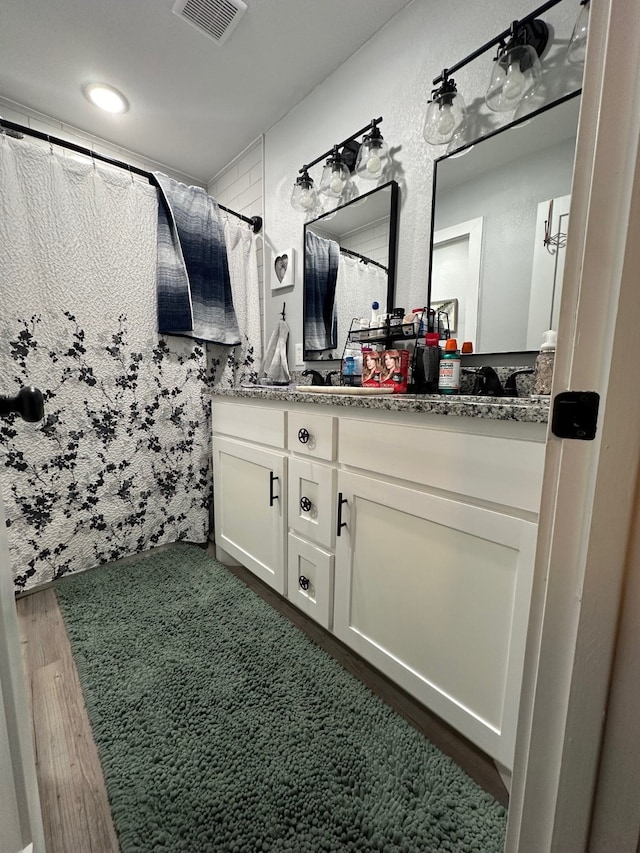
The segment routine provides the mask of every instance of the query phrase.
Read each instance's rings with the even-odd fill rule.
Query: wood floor
[[[19,598],[17,603],[26,680],[31,704],[38,779],[43,815],[47,853],[117,853],[119,848],[112,821],[103,778],[66,632],[53,587]],[[473,778],[503,804],[507,806],[507,793],[492,762],[481,752],[427,712],[409,696],[243,568],[230,569],[252,589],[309,635],[311,639],[338,659],[343,666],[358,677],[467,772]]]

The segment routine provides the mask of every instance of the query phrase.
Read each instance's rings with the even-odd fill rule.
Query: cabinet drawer
[[[237,403],[221,402],[214,400],[212,407],[212,425],[214,434],[226,434],[233,438],[251,441],[279,448],[285,448],[285,411],[259,406],[249,406]]]
[[[332,547],[333,541],[335,494],[335,481],[336,473],[334,469],[322,463],[291,457],[289,461],[288,512],[289,527],[306,538],[314,541],[328,548]]]
[[[288,538],[289,542],[288,555],[288,599],[296,606],[324,627],[330,630],[332,619],[334,571],[334,559],[332,555],[290,533]]]
[[[340,420],[340,440],[339,463],[481,500],[535,513],[539,512],[544,462],[545,444],[541,442],[383,423],[370,421],[364,430],[361,421],[345,418]]]
[[[289,412],[288,417],[288,447],[291,451],[302,455],[331,461],[335,459],[336,449],[336,419],[330,416],[315,414],[311,412]]]

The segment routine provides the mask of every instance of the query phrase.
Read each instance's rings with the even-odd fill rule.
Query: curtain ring
[[[128,164],[129,174],[130,172],[131,183],[134,184],[135,182],[133,173],[130,164]]]
[[[51,156],[52,155],[54,154],[53,145],[51,141],[50,136],[51,135],[47,134],[47,140],[49,144],[50,152]]]

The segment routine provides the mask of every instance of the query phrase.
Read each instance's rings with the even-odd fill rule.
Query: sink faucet
[[[529,367],[517,370],[511,373],[505,381],[504,390],[505,396],[509,396],[518,397],[519,395],[516,377],[520,375],[534,374],[534,367]]]
[[[463,368],[463,373],[474,374],[476,378],[474,390],[474,394],[485,396],[503,396],[505,392],[502,387],[500,379],[494,368],[490,366],[484,366],[476,369],[468,368]]]
[[[325,378],[325,383],[328,387],[333,385],[332,380],[332,376],[337,375],[335,376],[340,376],[341,372],[337,370],[332,371],[328,372]]]
[[[310,383],[314,386],[320,386],[325,384],[323,376],[316,370],[307,369],[302,371],[301,375],[306,377],[307,376],[311,376],[312,382]]]

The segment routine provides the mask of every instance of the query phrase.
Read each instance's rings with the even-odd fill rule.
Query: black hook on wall
[[[21,388],[16,397],[0,396],[0,416],[5,416],[12,413],[17,413],[27,422],[35,423],[42,419],[44,415],[44,400],[41,392],[38,388],[31,386],[27,386]]]
[[[280,317],[281,315],[283,322],[286,318],[286,314],[285,310],[286,306],[286,302],[283,302],[283,307],[281,312],[280,313]]]

